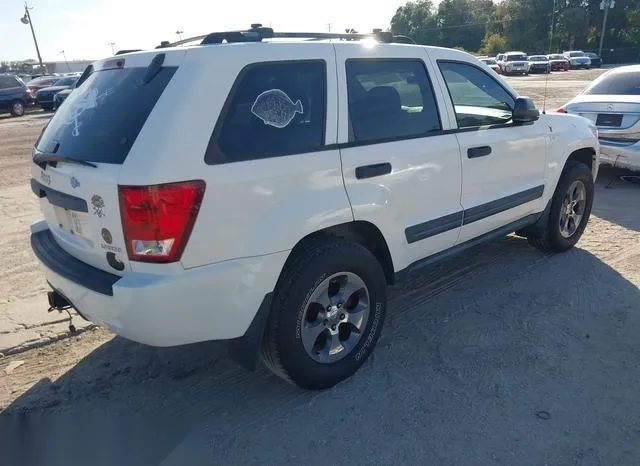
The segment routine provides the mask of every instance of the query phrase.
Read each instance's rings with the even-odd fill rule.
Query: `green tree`
[[[549,47],[549,37],[553,5],[553,1],[549,0],[504,0],[504,14],[502,18],[502,23],[504,34],[507,38],[509,43],[513,49],[521,50],[527,53],[541,53],[546,52]]]
[[[487,32],[484,38],[483,38],[481,47],[479,51],[481,53],[490,56],[494,56],[501,52],[505,52],[509,49],[509,45],[507,39],[502,35],[497,33],[493,33]]]
[[[395,34],[407,35],[420,44],[428,44],[432,45],[437,43],[437,28],[435,10],[432,0],[420,0],[418,1],[410,1],[403,6],[399,7],[391,20],[391,31]]]

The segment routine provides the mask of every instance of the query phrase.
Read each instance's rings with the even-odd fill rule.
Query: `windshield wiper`
[[[87,161],[74,159],[69,157],[52,153],[39,153],[33,156],[33,161],[34,163],[44,168],[47,163],[53,163],[62,162],[91,167],[96,168],[98,167],[95,164]]]

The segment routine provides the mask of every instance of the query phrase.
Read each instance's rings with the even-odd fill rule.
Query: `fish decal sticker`
[[[73,126],[71,134],[75,137],[80,136],[80,127],[82,123],[80,119],[81,115],[87,110],[98,107],[101,100],[113,93],[113,89],[107,89],[104,93],[100,94],[98,93],[97,89],[93,88],[86,91],[74,104],[73,108],[67,109],[68,117],[66,124]]]
[[[272,126],[281,129],[289,125],[297,113],[303,114],[304,110],[300,99],[294,103],[290,97],[283,91],[279,89],[271,89],[261,93],[254,102],[251,108],[251,112],[257,117],[262,120],[264,124]]]

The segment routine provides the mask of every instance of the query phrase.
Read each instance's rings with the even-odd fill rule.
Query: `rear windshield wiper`
[[[33,162],[43,168],[48,163],[53,163],[62,162],[91,167],[97,168],[97,165],[88,161],[80,160],[52,153],[39,153],[33,156]]]

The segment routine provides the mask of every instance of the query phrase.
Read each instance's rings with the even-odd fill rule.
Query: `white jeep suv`
[[[31,245],[52,288],[48,298],[53,308],[74,307],[82,316],[126,338],[154,346],[173,346],[208,340],[230,340],[231,355],[248,368],[255,367],[260,351],[266,364],[282,378],[306,388],[326,388],[353,374],[371,353],[382,330],[387,306],[386,287],[416,270],[489,239],[516,232],[544,251],[565,251],[579,241],[590,215],[598,166],[598,143],[592,123],[574,115],[542,114],[473,56],[456,50],[396,43],[388,34],[360,35],[276,33],[256,25],[251,30],[209,34],[196,46],[162,48],[120,55],[94,63],[51,120],[33,147],[32,186],[45,218],[32,226]]]

